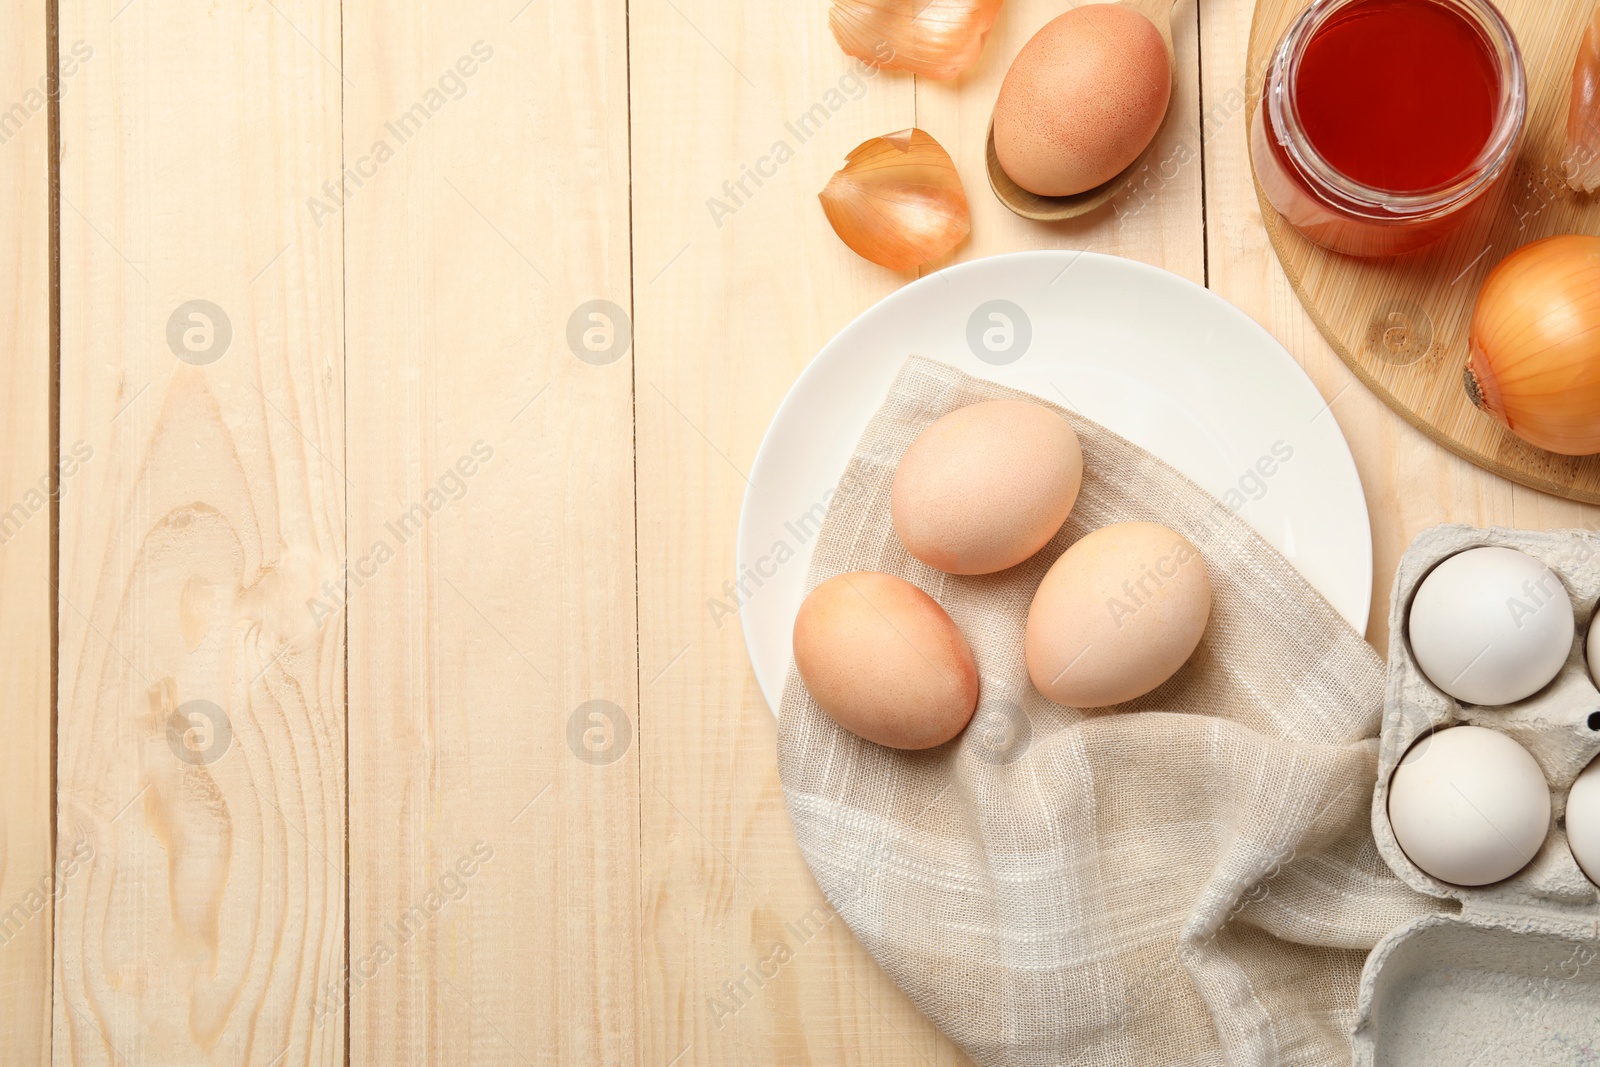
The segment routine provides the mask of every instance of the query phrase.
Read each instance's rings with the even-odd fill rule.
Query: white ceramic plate
[[[756,457],[740,518],[736,561],[744,588],[737,596],[745,639],[763,694],[776,711],[791,658],[791,630],[802,598],[813,545],[793,527],[835,484],[907,355],[922,355],[1071,408],[1157,455],[1231,506],[1302,573],[1358,631],[1365,632],[1373,577],[1369,515],[1348,444],[1316,388],[1285,349],[1249,317],[1215,294],[1175,274],[1128,259],[1086,252],[1032,250],[961,264],[909,284],[869,309],[838,334],[806,368],[781,404]],[[780,542],[793,554],[773,552]]]

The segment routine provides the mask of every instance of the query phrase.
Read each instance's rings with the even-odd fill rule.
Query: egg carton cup
[[[1399,877],[1419,892],[1458,905],[1394,929],[1368,956],[1359,990],[1352,1056],[1357,1067],[1485,1067],[1592,1064],[1600,1047],[1600,889],[1586,877],[1568,848],[1564,818],[1567,794],[1576,778],[1600,752],[1600,732],[1588,724],[1600,703],[1585,657],[1585,639],[1600,596],[1600,537],[1581,531],[1536,532],[1445,524],[1420,534],[1400,561],[1391,602],[1389,668],[1372,823],[1379,852]],[[1431,684],[1412,655],[1406,623],[1414,594],[1435,565],[1460,552],[1486,545],[1520,550],[1549,566],[1564,582],[1575,612],[1576,636],[1558,676],[1536,695],[1494,708],[1463,704]],[[1523,745],[1542,766],[1551,789],[1553,827],[1529,865],[1507,880],[1476,888],[1439,882],[1412,863],[1396,840],[1387,812],[1391,776],[1414,742],[1437,728],[1467,724],[1499,730]]]

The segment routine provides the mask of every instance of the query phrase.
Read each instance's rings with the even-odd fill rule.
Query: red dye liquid
[[[1307,138],[1328,163],[1343,174],[1367,186],[1395,193],[1414,193],[1446,185],[1466,173],[1490,138],[1499,106],[1500,82],[1496,62],[1478,30],[1459,14],[1430,0],[1359,0],[1332,17],[1305,46],[1295,85],[1298,112]]]

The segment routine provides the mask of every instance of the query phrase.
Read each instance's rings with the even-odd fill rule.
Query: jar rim
[[[1527,110],[1527,86],[1521,52],[1510,26],[1490,0],[1427,0],[1459,13],[1481,34],[1500,75],[1500,100],[1491,134],[1480,152],[1455,180],[1432,188],[1410,192],[1387,190],[1358,181],[1334,167],[1313,145],[1300,118],[1296,96],[1300,63],[1311,40],[1336,13],[1362,0],[1316,0],[1291,24],[1273,55],[1266,82],[1265,104],[1271,115],[1274,138],[1293,164],[1321,196],[1344,212],[1376,220],[1416,222],[1452,212],[1498,179],[1518,153]]]

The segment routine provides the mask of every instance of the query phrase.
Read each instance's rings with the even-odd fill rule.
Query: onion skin
[[[1566,133],[1566,147],[1562,168],[1569,188],[1582,193],[1593,193],[1600,185],[1600,9],[1597,9],[1580,42],[1571,85]]]
[[[833,175],[819,197],[828,220],[842,241],[862,258],[897,271],[909,271],[946,255],[970,233],[970,208],[956,168],[948,152],[930,135],[916,127],[864,141],[849,154],[845,167]]]
[[[977,59],[1003,0],[835,0],[829,12],[830,30],[844,52],[875,68],[904,71],[938,80],[954,79]]]
[[[1479,292],[1471,323],[1465,387],[1474,404],[1528,443],[1561,455],[1580,456],[1600,453],[1600,237],[1565,235],[1545,239],[1520,248],[1494,267]]]

